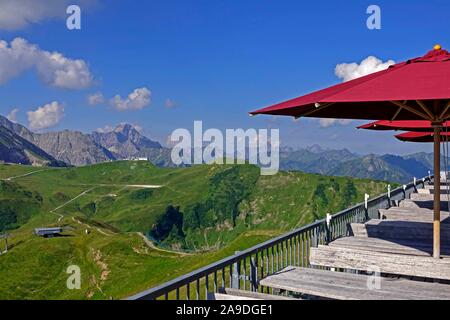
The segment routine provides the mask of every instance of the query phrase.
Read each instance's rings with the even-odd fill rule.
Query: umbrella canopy
[[[414,120],[410,121],[404,120],[391,121],[385,120],[382,120],[373,122],[357,127],[359,129],[378,130],[382,131],[383,130],[399,130],[404,131],[425,132],[433,132],[433,127],[431,121],[421,120]],[[447,127],[450,126],[450,121],[446,121],[448,122],[443,123],[443,127]]]
[[[301,117],[335,118],[350,119],[385,120],[418,120],[441,121],[450,116],[450,53],[436,45],[436,49],[428,52],[425,56],[409,60],[392,66],[387,69],[350,81],[346,82],[293,99],[252,112],[252,115],[260,114],[281,115]]]
[[[434,177],[440,177],[440,133],[443,123],[450,118],[450,53],[442,49],[440,45],[436,45],[433,50],[421,57],[415,58],[392,66],[385,70],[321,90],[265,108],[249,113],[253,115],[262,114],[301,117],[347,119],[389,120],[423,120],[430,121],[434,132]],[[434,233],[433,246],[433,257],[440,258],[440,178],[434,178],[434,214],[433,229]]]
[[[412,132],[408,132],[396,135],[395,136],[398,140],[406,142],[418,142],[427,143],[434,142],[434,133],[432,132],[420,132],[410,131]],[[440,135],[440,141],[443,142],[449,142],[450,140],[450,132],[441,132]]]

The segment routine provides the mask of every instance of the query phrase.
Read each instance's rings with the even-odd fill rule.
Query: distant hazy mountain
[[[52,132],[40,134],[34,134],[31,141],[58,159],[75,166],[80,166],[115,160],[115,157],[108,150],[94,142],[90,135],[75,131],[64,130],[59,132]]]
[[[304,149],[282,148],[280,151],[280,165],[283,170],[300,170],[305,172],[326,174],[335,168],[338,167],[340,163],[358,158],[358,155],[352,153],[346,149],[338,150],[334,150],[324,149],[317,145],[313,145]]]
[[[141,151],[151,149],[161,149],[162,147],[160,143],[151,140],[144,136],[130,124],[121,124],[112,131],[110,132],[93,132],[92,135],[93,140],[98,144],[104,147],[119,158],[128,158],[139,155]]]
[[[428,169],[423,167],[419,162],[417,168],[412,167],[410,161],[402,158],[389,155],[382,156],[372,155],[367,155],[367,156],[342,163],[337,167],[328,173],[332,175],[347,176],[397,182],[403,183],[412,181],[413,177],[424,177],[427,173]]]
[[[11,163],[17,163],[27,165],[50,166],[66,166],[63,162],[57,160],[38,147],[7,128],[3,126],[0,126],[0,161]]]
[[[133,126],[129,124],[120,124],[113,130],[109,132],[93,132],[91,136],[96,143],[102,146],[112,153],[117,159],[128,159],[138,157],[148,158],[152,163],[158,166],[169,167],[174,166],[170,158],[171,150],[162,146],[159,142],[151,140],[142,134]]]
[[[427,175],[432,165],[433,154],[419,153],[406,156],[387,155],[366,155],[362,156],[351,152],[345,149],[341,150],[336,150],[324,149],[319,146],[315,145],[304,149],[283,148],[280,153],[280,165],[283,170],[299,170],[312,173],[318,173],[328,175],[345,176],[383,180],[402,183],[409,182],[415,177],[420,178]]]

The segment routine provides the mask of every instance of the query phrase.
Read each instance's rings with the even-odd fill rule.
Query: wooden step
[[[399,207],[407,208],[411,208],[426,209],[433,210],[434,208],[434,202],[432,199],[424,200],[415,200],[407,199],[400,202]],[[441,199],[440,205],[441,211],[449,211],[448,208],[448,204],[447,200],[443,201]]]
[[[420,240],[421,241],[425,241],[431,244],[433,237],[433,224],[431,223],[411,221],[403,221],[383,220],[373,219],[364,224],[354,223],[350,225],[352,235],[356,237],[370,237],[384,239]],[[446,244],[450,243],[450,224],[444,223],[446,224],[441,224],[441,241]]]
[[[415,240],[385,240],[376,238],[352,237],[345,237],[336,240],[330,243],[329,246],[336,247],[355,249],[387,253],[422,256],[428,257],[432,256],[432,243],[426,243]],[[444,257],[450,256],[450,246],[441,246],[441,253]]]
[[[356,270],[369,272],[373,270],[374,266],[382,273],[428,278],[450,280],[450,258],[437,259],[430,257],[417,256],[398,254],[386,253],[364,250],[321,245],[317,248],[311,248],[310,255],[310,261],[311,265],[318,266]]]
[[[277,295],[273,295],[262,293],[249,291],[230,288],[224,288],[223,292],[217,293],[210,293],[207,300],[300,300],[298,299]]]
[[[418,189],[417,188],[417,193],[420,194],[424,194],[433,195],[435,190],[434,187],[430,187],[432,188]],[[449,189],[441,187],[440,192],[441,195],[445,195],[446,198],[448,193],[449,195]]]
[[[416,212],[409,210],[399,210],[392,208],[388,210],[382,209],[379,210],[380,219],[394,220],[403,221],[412,221],[429,223],[433,222],[434,213],[430,210]],[[446,212],[441,212],[441,223],[450,223],[450,215]]]
[[[348,273],[338,272],[323,270],[294,267],[289,267],[277,273],[261,280],[260,284],[272,288],[305,294],[307,295],[331,299],[348,300],[450,300],[450,286],[441,284],[415,281],[400,279],[380,278],[380,288],[371,290],[368,286],[368,283],[373,283],[373,277]]]

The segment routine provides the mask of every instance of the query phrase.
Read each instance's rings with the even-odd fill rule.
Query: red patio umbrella
[[[430,121],[435,132],[434,151],[434,169],[435,177],[440,177],[440,140],[439,135],[443,123],[450,118],[450,53],[437,45],[434,49],[422,57],[415,58],[392,66],[385,70],[321,90],[265,108],[249,113],[253,115],[262,114],[302,117],[349,119],[388,120],[423,120]],[[440,258],[440,179],[435,178],[434,209],[434,226],[433,257]]]
[[[434,130],[431,121],[419,120],[410,120],[412,121],[402,120],[391,121],[385,120],[380,120],[356,127],[359,129],[378,130],[384,131],[382,130],[398,130],[405,131],[426,132],[431,132]],[[443,123],[443,127],[447,127],[450,126],[450,121],[446,121],[448,122]]]
[[[406,142],[420,142],[427,143],[434,142],[434,133],[432,132],[419,132],[412,131],[408,132],[396,135],[395,136],[398,140]],[[441,132],[440,135],[440,142],[449,142],[450,140],[450,132]]]

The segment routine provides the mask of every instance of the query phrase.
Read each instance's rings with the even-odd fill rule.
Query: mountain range
[[[64,162],[59,161],[35,145],[7,128],[3,126],[0,126],[0,160],[9,163],[17,163],[25,165],[50,166],[65,166]]]
[[[311,173],[317,173],[325,175],[344,176],[382,180],[403,183],[412,181],[413,177],[420,178],[426,176],[433,166],[433,154],[424,152],[401,156],[388,154],[382,155],[369,154],[367,155],[360,155],[352,152],[346,149],[339,150],[325,149],[317,145],[314,145],[303,149],[283,148],[280,151],[280,165],[282,170],[298,170]]]
[[[129,124],[121,124],[111,131],[105,132],[98,131],[88,134],[76,131],[65,130],[56,132],[36,133],[19,124],[11,122],[7,118],[0,116],[0,160],[7,162],[38,165],[60,166],[64,164],[75,166],[81,166],[119,160],[139,158],[146,158],[155,165],[162,167],[174,167],[170,157],[171,149],[164,147],[158,142],[145,137],[137,128]],[[339,150],[325,149],[316,144],[312,146],[300,149],[285,147],[280,150],[280,169],[288,171],[301,171],[325,175],[344,176],[382,180],[403,183],[411,181],[413,177],[424,177],[433,166],[433,154],[424,152],[404,156],[390,155],[378,155],[372,154],[360,155],[345,149]]]
[[[133,126],[129,124],[121,124],[110,132],[94,132],[90,134],[86,134],[78,131],[71,131],[67,130],[55,132],[39,133],[32,132],[25,127],[19,124],[11,122],[6,118],[0,115],[0,126],[11,132],[15,135],[27,141],[52,157],[69,165],[76,166],[80,166],[118,160],[128,159],[138,157],[145,157],[155,164],[161,166],[171,166],[170,157],[170,149],[164,148],[157,142],[151,140],[144,136]],[[0,155],[0,160],[9,162],[10,156],[6,156],[6,150]],[[17,163],[21,162],[13,161]]]

